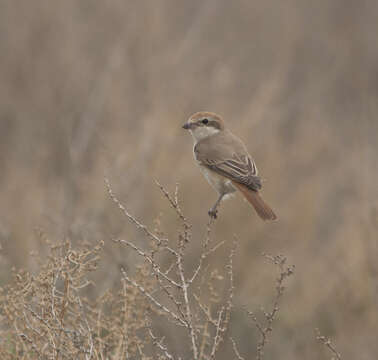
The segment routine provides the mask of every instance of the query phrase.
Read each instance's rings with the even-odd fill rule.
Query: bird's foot
[[[217,217],[218,210],[212,208],[212,210],[211,208],[208,212],[208,214],[211,218],[216,219]]]

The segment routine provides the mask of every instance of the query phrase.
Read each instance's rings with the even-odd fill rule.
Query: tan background
[[[55,241],[69,236],[73,241],[104,239],[107,243],[103,264],[98,273],[98,293],[119,284],[119,264],[132,264],[134,255],[111,244],[111,237],[123,237],[139,242],[140,236],[121,216],[106,194],[102,176],[107,173],[116,192],[134,214],[149,225],[161,214],[164,229],[173,237],[178,223],[154,184],[155,178],[172,191],[179,181],[183,209],[193,223],[198,246],[192,246],[191,257],[195,258],[207,219],[207,210],[217,197],[199,173],[192,160],[192,138],[180,127],[192,112],[206,109],[222,114],[232,130],[246,142],[265,181],[264,196],[281,218],[277,224],[263,224],[240,197],[223,204],[215,232],[218,238],[230,239],[236,233],[240,239],[236,270],[236,307],[246,305],[252,310],[269,305],[274,291],[274,269],[263,261],[260,252],[283,253],[296,265],[296,276],[290,279],[279,317],[266,353],[266,359],[316,359],[330,357],[313,336],[316,327],[332,338],[345,359],[375,359],[377,354],[378,314],[377,216],[378,212],[378,101],[378,1],[249,1],[124,1],[34,1],[2,1],[0,5],[0,224],[0,286],[9,281],[11,266],[36,269],[28,255],[31,250],[43,251],[34,230],[41,227]],[[230,333],[238,340],[243,354],[253,353],[257,333],[237,310]],[[221,250],[218,260],[221,266],[225,259]],[[223,353],[224,359],[230,358],[227,348]]]

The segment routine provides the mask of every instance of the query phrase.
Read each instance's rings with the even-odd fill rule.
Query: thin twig
[[[137,228],[142,230],[145,234],[148,237],[154,241],[159,245],[163,240],[148,230],[148,228],[137,220],[136,218],[132,216],[115,195],[112,189],[109,181],[107,177],[103,177],[109,194],[114,203],[115,203],[127,218],[128,220],[134,224]]]
[[[245,358],[241,356],[237,348],[236,342],[235,342],[233,338],[230,338],[230,339],[232,343],[234,352],[237,358],[237,360],[245,360]]]
[[[201,255],[198,265],[194,272],[192,277],[188,280],[189,285],[190,284],[195,280],[198,275],[200,271],[204,261],[208,256],[214,252],[221,246],[225,243],[225,241],[221,241],[212,248]]]
[[[340,352],[339,354],[335,347],[332,343],[330,339],[331,338],[326,337],[322,335],[321,334],[319,329],[315,329],[316,333],[316,339],[325,345],[335,356],[336,357],[332,357],[332,360],[336,359],[338,360],[342,360]]]
[[[284,281],[293,274],[294,270],[294,266],[292,265],[286,266],[286,257],[279,255],[275,256],[263,254],[264,257],[274,264],[278,266],[280,273],[276,280],[276,294],[274,300],[273,307],[271,311],[267,312],[263,310],[266,326],[262,325],[259,321],[256,316],[253,312],[247,310],[247,313],[254,323],[260,334],[260,339],[257,345],[257,353],[256,360],[262,360],[264,353],[264,349],[267,343],[269,333],[272,332],[273,328],[272,326],[275,319],[279,310],[279,304],[280,300],[283,295],[285,287],[283,285]]]
[[[193,319],[191,311],[191,308],[189,300],[188,290],[189,284],[185,277],[183,263],[183,257],[185,249],[185,239],[181,239],[180,244],[177,261],[178,268],[178,272],[181,280],[181,287],[183,294],[184,302],[186,310],[186,321],[188,325],[192,347],[193,355],[195,360],[197,360],[198,356],[198,350],[196,342],[196,335],[193,323]]]
[[[159,340],[153,333],[151,326],[149,326],[147,327],[150,338],[151,337],[153,345],[163,352],[166,357],[171,360],[175,360],[174,359],[173,355],[169,352],[167,346],[163,344],[164,338],[162,338]]]
[[[125,280],[136,288],[154,304],[160,309],[173,318],[176,322],[185,327],[189,327],[188,326],[187,322],[183,319],[182,319],[172,311],[157,301],[144,287],[140,285],[129,277],[128,276],[125,270],[122,268],[121,270]]]
[[[211,352],[210,357],[211,359],[215,359],[215,355],[219,345],[222,339],[221,337],[222,329],[221,324],[222,326],[222,320],[225,309],[224,305],[218,313],[218,317],[216,325],[216,331],[215,335]]]
[[[174,209],[178,216],[181,220],[184,226],[185,230],[189,230],[191,227],[184,215],[180,207],[178,200],[178,184],[176,184],[175,193],[174,197],[172,198],[169,193],[159,182],[155,180],[156,185],[158,186],[164,195],[168,200],[173,209]]]
[[[165,272],[161,271],[159,267],[155,261],[138,247],[132,243],[126,240],[120,239],[114,239],[115,242],[117,242],[125,244],[130,247],[134,250],[141,256],[149,262],[152,266],[154,271],[156,272],[166,280],[173,285],[179,289],[182,285],[175,281],[165,274]]]

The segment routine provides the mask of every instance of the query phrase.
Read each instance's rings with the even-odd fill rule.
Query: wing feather
[[[242,184],[255,191],[261,189],[261,180],[257,173],[257,169],[252,159],[248,156],[242,156],[238,159],[234,158],[215,162],[211,160],[206,159],[202,159],[201,164],[206,166],[210,169],[232,180]]]
[[[219,133],[219,134],[211,136],[200,141],[194,146],[194,155],[199,164],[205,166],[209,169],[231,180],[244,185],[251,190],[258,191],[261,187],[261,182],[256,165],[241,140],[226,130]]]

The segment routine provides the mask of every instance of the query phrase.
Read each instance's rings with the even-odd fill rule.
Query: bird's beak
[[[191,128],[191,124],[187,122],[188,123],[186,123],[181,127],[186,130],[187,130]]]

